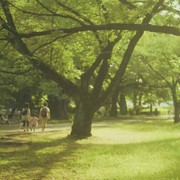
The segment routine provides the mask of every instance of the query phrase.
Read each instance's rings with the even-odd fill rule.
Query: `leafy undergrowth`
[[[0,139],[0,179],[5,180],[14,180],[18,179],[29,180],[47,180],[51,179],[64,180],[118,180],[122,179],[127,180],[131,179],[133,180],[150,179],[154,180],[169,179],[178,179],[180,176],[179,166],[180,168],[180,124],[173,125],[172,121],[114,121],[112,122],[103,122],[95,123],[92,130],[93,136],[89,138],[77,141],[67,138],[68,131],[64,130],[52,132],[36,133],[24,133],[17,135],[5,136]]]

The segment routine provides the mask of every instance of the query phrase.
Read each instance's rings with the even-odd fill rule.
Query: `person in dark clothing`
[[[29,103],[25,103],[25,105],[22,110],[21,115],[22,113],[22,119],[24,130],[24,132],[28,131],[29,125],[29,120],[31,113],[29,106]]]

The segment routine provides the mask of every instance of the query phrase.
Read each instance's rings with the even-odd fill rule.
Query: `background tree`
[[[178,38],[171,37],[167,37],[163,35],[158,35],[152,34],[147,36],[146,36],[142,39],[141,44],[137,49],[137,50],[139,54],[139,59],[143,65],[144,70],[148,72],[145,79],[146,83],[150,85],[151,87],[157,91],[161,92],[161,97],[164,93],[162,91],[167,92],[166,88],[167,89],[169,90],[172,98],[170,99],[173,101],[174,107],[174,122],[176,123],[180,121],[179,115],[180,113],[180,109],[179,105],[180,99],[180,71],[179,73],[180,65],[180,54],[178,48],[178,44],[180,43],[180,39]],[[161,49],[157,48],[161,46]]]

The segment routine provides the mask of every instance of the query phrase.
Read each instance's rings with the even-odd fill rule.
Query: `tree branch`
[[[72,34],[68,34],[68,35],[59,36],[55,38],[50,41],[48,41],[48,42],[41,45],[31,52],[33,53],[33,54],[40,49],[46,46],[51,44],[61,38],[64,38],[71,35]]]
[[[57,5],[61,6],[62,7],[66,10],[80,18],[89,24],[93,25],[93,24],[89,19],[82,15],[78,12],[71,8],[56,0]]]
[[[94,101],[94,102],[97,101],[97,97],[99,97],[102,89],[103,83],[105,81],[105,77],[107,76],[109,68],[109,65],[108,60],[111,59],[112,54],[114,46],[117,44],[121,37],[120,35],[112,42],[109,41],[106,47],[106,51],[104,51],[102,58],[103,61],[100,68],[97,76],[95,80],[94,87],[91,95],[91,99],[95,100]]]
[[[2,0],[1,3],[4,14],[6,17],[8,23],[12,30],[16,31],[16,27],[14,23],[13,18],[10,12],[9,7],[9,2],[4,0]]]
[[[10,3],[9,4],[17,10],[18,10],[26,14],[28,14],[36,16],[48,16],[52,17],[54,16],[58,17],[71,19],[80,24],[81,25],[85,25],[83,22],[78,19],[74,17],[73,16],[60,14],[53,11],[44,6],[43,4],[38,1],[37,1],[39,4],[49,12],[51,13],[42,13],[32,12],[26,11],[22,9],[15,6],[14,4]]]
[[[176,27],[168,26],[161,26],[146,24],[126,24],[114,23],[110,23],[112,24],[98,25],[89,25],[81,27],[67,28],[62,28],[49,30],[36,32],[33,32],[26,34],[23,33],[19,34],[21,38],[29,38],[38,36],[42,36],[52,34],[56,32],[61,32],[69,34],[70,33],[75,33],[87,31],[91,31],[100,30],[98,31],[107,30],[120,30],[139,31],[144,31],[160,33],[171,34],[176,36],[180,36],[180,28]]]
[[[135,47],[138,42],[144,33],[144,30],[140,31],[137,31],[136,33],[129,43],[127,48],[123,56],[122,61],[114,77],[109,86],[106,90],[102,95],[101,97],[101,101],[99,102],[103,102],[108,99],[108,98],[115,89],[118,88],[119,83],[122,82],[122,79],[128,64],[130,60]],[[144,26],[144,25],[148,26],[148,24],[151,20],[154,14],[158,12],[159,8],[163,4],[164,0],[159,0],[151,11],[151,13],[147,14],[143,21],[141,25]]]
[[[7,25],[4,21],[3,24],[3,26],[9,31],[10,37],[9,41],[16,50],[20,52],[23,56],[31,62],[33,66],[37,68],[45,74],[47,78],[48,78],[56,82],[61,85],[61,86],[66,92],[68,94],[71,96],[73,96],[77,95],[78,91],[78,87],[72,82],[68,79],[67,79],[57,72],[51,67],[47,64],[41,59],[37,57],[33,56],[33,55],[29,50],[26,45],[22,40],[20,35],[18,33],[14,25],[14,22],[10,11],[6,0],[2,0],[4,1],[0,1],[0,4],[1,2],[5,14],[8,22],[8,24]],[[11,28],[8,27],[10,26]]]
[[[33,70],[31,69],[33,68],[29,68],[29,69],[22,71],[21,72],[18,68],[17,72],[16,70],[11,71],[9,70],[1,70],[0,68],[0,73],[6,74],[19,75],[24,75]],[[14,69],[14,68],[13,67],[13,69]]]
[[[63,8],[76,16],[84,21],[90,25],[94,25],[94,23],[90,20],[78,12],[71,8],[56,0],[56,2],[59,6],[63,7]],[[102,42],[100,38],[99,37],[98,33],[95,31],[93,31],[97,40],[98,40],[99,44],[102,44]],[[85,25],[82,21],[82,24],[80,25]]]
[[[148,65],[148,66],[151,70],[153,72],[157,75],[156,76],[160,77],[161,79],[165,81],[168,86],[171,87],[171,83],[163,76],[162,75],[159,71],[157,71],[148,63],[145,64]]]

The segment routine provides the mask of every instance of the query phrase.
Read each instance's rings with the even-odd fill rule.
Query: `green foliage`
[[[16,0],[14,1],[10,1],[10,7],[18,32],[23,33],[28,33],[32,32],[58,28],[64,28],[73,27],[80,24],[88,25],[89,24],[99,24],[103,22],[107,23],[108,22],[136,23],[141,22],[142,18],[149,12],[157,1],[144,1],[138,2],[130,1],[131,5],[137,8],[128,9],[128,5],[121,3],[117,0],[109,1],[105,0],[101,1],[90,1],[86,2],[82,0],[75,4],[73,0],[57,2],[48,0],[44,2],[28,0],[29,1],[20,1]],[[101,49],[96,38],[94,33],[85,32],[61,39],[65,36],[58,31],[54,33],[44,36],[23,39],[31,51],[33,52],[35,56],[40,57],[46,63],[51,65],[54,69],[65,77],[78,84],[81,74],[87,71],[95,60]],[[113,53],[113,60],[119,63],[122,55],[127,46],[132,33],[128,33],[124,32],[122,39],[123,39],[117,48],[117,51]],[[98,32],[98,35],[103,43],[101,46],[107,43],[108,38],[111,41],[117,37],[117,33],[112,31],[108,32]],[[111,69],[110,70],[110,74],[112,74]]]
[[[180,39],[169,36],[170,37],[165,37],[160,35],[156,36],[158,35],[153,36],[149,35],[149,41],[144,41],[144,42],[142,46],[145,48],[143,52],[144,56],[144,59],[141,60],[144,61],[144,64],[150,64],[154,67],[155,71],[159,70],[158,71],[161,76],[158,77],[157,74],[155,75],[157,80],[160,78],[162,81],[162,78],[168,81],[169,81],[173,78],[177,79],[179,77],[180,59],[179,53],[177,49],[180,42]],[[147,62],[150,61],[150,63]]]
[[[179,76],[180,78],[179,71],[180,67],[179,60],[180,56],[179,55],[178,46],[179,42],[179,38],[171,36],[166,36],[159,34],[145,33],[143,37],[140,41],[136,47],[131,60],[127,69],[122,83],[124,86],[121,88],[126,95],[127,99],[133,102],[138,106],[147,105],[151,104],[152,105],[157,105],[162,102],[166,102],[173,101],[172,96],[172,90],[173,83],[178,81]],[[176,88],[177,95],[177,99],[179,99],[179,85],[177,82]]]
[[[180,38],[174,38],[173,36],[169,36],[150,34],[148,33],[142,38],[134,53],[133,59],[135,59],[134,63],[132,63],[134,68],[143,78],[147,83],[151,84],[152,87],[157,88],[157,94],[158,94],[165,98],[165,94],[168,95],[167,91],[163,88],[169,88],[169,85],[178,80],[179,77],[180,61],[179,51],[177,49],[180,42]],[[177,92],[179,91],[177,85]],[[136,63],[137,65],[134,64]]]
[[[94,89],[94,94],[99,98],[106,89],[115,89],[115,83],[111,84],[112,80],[121,64],[125,52],[131,56],[131,52],[126,51],[128,46],[136,32],[122,31],[88,31],[81,32],[75,31],[68,31],[67,28],[78,28],[82,27],[86,28],[86,25],[96,26],[111,23],[123,23],[142,24],[144,18],[148,19],[151,12],[155,5],[160,1],[156,0],[140,1],[125,1],[111,0],[113,1],[101,0],[97,1],[91,0],[87,1],[83,0],[79,0],[74,3],[74,0],[50,1],[52,0],[40,1],[29,0],[25,1],[21,0],[8,0],[10,10],[7,14],[12,16],[17,32],[14,30],[10,31],[6,24],[10,27],[14,27],[10,16],[6,16],[2,11],[0,14],[6,23],[1,19],[3,26],[0,32],[0,37],[8,39],[0,41],[0,47],[3,51],[4,55],[8,57],[7,61],[3,59],[2,62],[6,70],[15,66],[26,71],[32,67],[39,69],[48,77],[55,81],[59,86],[63,86],[65,92],[70,92],[71,88],[75,99],[79,91],[84,92],[86,97],[90,97],[89,89]],[[47,93],[59,96],[57,85],[40,83],[41,78],[33,76],[31,78],[27,77],[21,78],[17,78],[17,87],[20,92],[25,81],[26,83],[26,89],[33,97],[43,95]],[[151,15],[159,14],[151,21],[152,24],[173,25],[178,22],[177,13],[173,9],[177,1],[175,1],[175,4],[170,1],[164,1],[165,5],[161,7]],[[143,68],[136,66],[130,69],[131,72],[124,77],[123,81],[130,81],[139,79],[141,74],[139,70]],[[148,57],[154,67],[158,66],[160,71],[167,71],[169,67],[167,65],[160,69],[160,64],[153,61],[156,57],[152,56],[153,48],[149,51],[145,51],[142,59]],[[100,61],[90,74],[91,77],[82,85],[82,75],[86,74],[98,59]],[[110,48],[105,52],[102,51],[109,42],[113,42],[117,37],[121,37],[115,48]],[[170,60],[172,65],[177,63],[178,57],[170,52],[167,56]],[[107,59],[107,74],[101,67]],[[150,71],[144,72],[148,80]],[[4,41],[9,43],[4,51]],[[87,82],[88,88],[82,89]],[[110,91],[106,91],[109,93],[106,97],[110,96]],[[101,99],[94,97],[97,101]],[[4,8],[5,12],[9,8]],[[162,54],[160,51],[156,54]],[[44,65],[42,69],[40,64]],[[123,71],[127,68],[125,65]],[[51,91],[51,85],[54,89]],[[131,75],[136,77],[130,78]],[[172,75],[171,71],[168,75]],[[33,87],[31,91],[29,87]],[[160,46],[153,46],[157,48]],[[101,59],[98,58],[100,54]],[[43,90],[41,93],[39,89]]]

